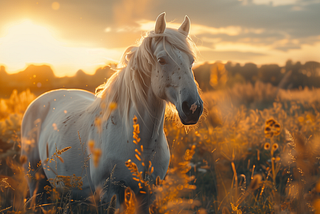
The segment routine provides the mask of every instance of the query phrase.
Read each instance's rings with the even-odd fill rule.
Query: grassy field
[[[156,200],[151,209],[152,213],[196,213],[200,214],[215,213],[320,213],[320,179],[319,171],[320,143],[320,89],[289,91],[281,90],[270,85],[257,82],[253,85],[249,84],[236,85],[230,89],[206,92],[202,94],[206,110],[198,125],[191,127],[183,127],[180,122],[173,118],[166,118],[165,131],[170,146],[171,154],[170,167],[165,180],[159,180],[156,185],[150,185],[150,191],[156,192]],[[33,198],[24,198],[27,192],[26,179],[26,172],[22,171],[21,164],[25,160],[19,156],[20,146],[20,125],[23,114],[27,106],[36,97],[29,91],[25,91],[19,94],[13,91],[10,99],[0,99],[0,212],[16,213],[20,211],[28,213],[40,212],[49,213],[62,213],[66,210],[75,213],[102,212],[104,208],[96,203],[98,197],[93,195],[91,201],[70,201],[67,196],[61,196],[51,187],[50,193],[55,202],[41,206]],[[129,190],[125,192],[125,201],[126,213],[131,214],[137,204],[134,196]],[[110,205],[107,213],[114,213]],[[128,169],[135,169],[132,165],[128,164]]]

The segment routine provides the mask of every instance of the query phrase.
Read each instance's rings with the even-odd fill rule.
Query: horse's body
[[[164,116],[167,100],[175,105],[178,111],[181,121],[185,124],[193,124],[197,122],[202,112],[202,101],[199,96],[191,69],[193,57],[188,50],[189,46],[179,42],[185,42],[189,29],[189,21],[187,17],[178,31],[165,28],[164,13],[158,17],[154,34],[148,41],[143,41],[138,49],[126,51],[125,66],[110,79],[99,96],[82,90],[57,90],[46,93],[35,100],[28,108],[25,114],[22,125],[22,154],[27,156],[31,167],[30,174],[35,177],[36,171],[44,176],[43,180],[29,179],[30,194],[44,193],[44,185],[57,185],[58,189],[64,187],[53,182],[57,175],[82,177],[82,190],[77,187],[71,188],[71,198],[76,199],[84,199],[92,195],[98,187],[103,187],[102,202],[108,202],[115,193],[118,197],[118,205],[123,202],[123,191],[125,187],[130,187],[138,196],[140,191],[137,181],[133,180],[132,175],[124,163],[130,159],[137,165],[139,171],[144,172],[148,171],[150,160],[154,169],[149,179],[154,181],[157,176],[164,179],[169,164],[170,154],[166,138],[163,131]],[[142,140],[135,145],[133,135],[133,119],[136,115],[140,129],[139,138]],[[88,142],[94,142],[94,148],[102,153],[96,166],[94,160],[94,152],[88,148]],[[142,201],[145,205],[139,211],[147,213],[150,202],[142,197]],[[137,159],[135,149],[139,150],[143,145],[142,160]],[[167,37],[173,36],[178,37],[177,41],[168,39],[168,41],[161,40],[167,31]],[[114,111],[109,107],[114,101],[118,106]],[[171,47],[174,42],[184,47]],[[61,149],[70,148],[66,151],[61,153]],[[56,160],[47,161],[52,157]],[[28,170],[28,163],[24,166]],[[41,162],[42,166],[37,163]]]
[[[136,145],[133,143],[132,132],[129,137],[122,127],[125,127],[116,108],[112,113],[109,120],[104,122],[100,126],[95,123],[96,118],[100,117],[100,110],[91,112],[89,107],[93,104],[95,97],[92,93],[80,90],[57,90],[46,93],[33,102],[28,109],[25,116],[22,124],[23,128],[22,136],[28,136],[32,133],[34,137],[40,133],[38,138],[34,138],[36,142],[30,145],[30,149],[24,149],[22,154],[28,156],[33,169],[37,169],[36,164],[40,162],[45,163],[47,158],[51,158],[56,151],[71,147],[68,151],[61,153],[60,157],[63,159],[63,163],[58,159],[45,164],[49,170],[44,170],[46,178],[55,178],[56,174],[72,177],[74,174],[83,178],[82,191],[75,187],[72,192],[75,199],[83,199],[93,194],[97,185],[92,184],[99,184],[101,188],[115,166],[113,177],[126,181],[125,185],[131,187],[132,175],[126,168],[125,163],[128,159],[134,160]],[[141,140],[138,145],[144,145],[143,157],[147,160],[151,160],[155,170],[153,174],[163,179],[167,169],[170,155],[166,139],[163,133],[163,121],[159,127],[158,134],[151,136],[150,128],[152,124],[145,125],[140,123],[140,136]],[[88,160],[89,152],[86,145],[91,139],[95,142],[95,148],[101,148],[102,154],[98,167],[93,166],[93,162]],[[137,164],[139,171],[144,171],[142,164]],[[137,114],[132,108],[131,111],[132,118]],[[139,117],[138,121],[142,121],[143,117]],[[104,135],[98,135],[103,130]],[[31,157],[28,151],[33,151]],[[47,154],[47,143],[48,145],[48,157]]]

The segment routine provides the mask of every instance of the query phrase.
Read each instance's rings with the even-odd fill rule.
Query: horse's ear
[[[190,28],[190,20],[188,16],[185,16],[185,18],[183,22],[179,28],[178,31],[183,34],[187,36],[188,36]]]
[[[158,16],[156,20],[155,31],[156,34],[161,34],[165,31],[166,27],[166,23],[165,18],[166,13],[164,12],[162,13]]]

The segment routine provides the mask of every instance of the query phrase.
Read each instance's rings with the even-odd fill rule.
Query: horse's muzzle
[[[187,100],[182,103],[182,108],[183,114],[179,114],[181,121],[184,125],[193,125],[197,123],[203,111],[203,101],[200,99],[194,102],[191,101],[191,102]]]

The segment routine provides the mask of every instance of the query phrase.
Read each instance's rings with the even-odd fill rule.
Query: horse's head
[[[151,84],[154,94],[162,99],[170,102],[175,105],[182,123],[186,125],[196,124],[203,111],[203,102],[199,95],[192,70],[192,66],[194,61],[194,57],[188,36],[190,27],[190,21],[187,15],[178,30],[166,28],[165,13],[162,13],[157,17],[154,34],[151,44],[154,58],[156,61],[152,69],[151,76]]]

